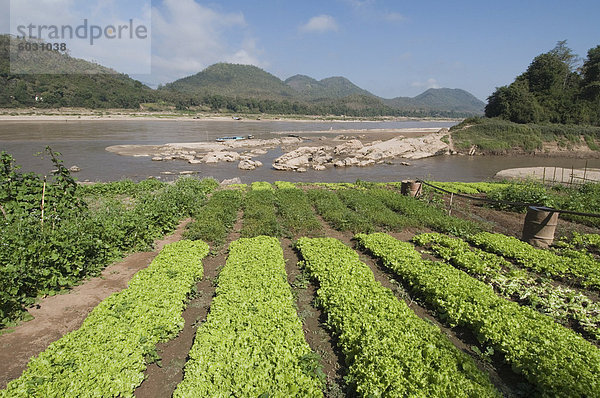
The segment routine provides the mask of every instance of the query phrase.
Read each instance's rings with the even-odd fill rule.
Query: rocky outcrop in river
[[[285,154],[274,161],[273,166],[276,170],[291,171],[301,171],[310,168],[317,170],[323,170],[329,167],[347,167],[354,166],[363,167],[388,162],[398,158],[409,159],[419,159],[449,153],[449,146],[440,139],[444,136],[443,132],[416,138],[405,138],[401,136],[384,141],[376,141],[365,145],[359,140],[353,139],[334,147],[329,146],[313,147],[301,147]]]

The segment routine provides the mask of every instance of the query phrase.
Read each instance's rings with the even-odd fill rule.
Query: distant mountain
[[[343,77],[331,77],[318,81],[310,77],[303,75],[296,75],[287,79],[285,83],[303,96],[310,100],[329,99],[335,99],[342,98],[353,95],[357,95],[375,97],[373,94],[357,86],[347,79]]]
[[[164,86],[163,90],[173,91],[190,94],[218,94],[227,96],[254,97],[265,99],[289,99],[297,96],[297,92],[275,76],[255,66],[221,63],[210,66],[194,75],[183,78]]]
[[[124,108],[138,108],[141,103],[153,101],[155,97],[153,90],[137,81],[106,67],[80,59],[74,58],[66,54],[52,51],[35,51],[21,52],[20,64],[28,74],[15,74],[10,72],[10,46],[17,46],[20,42],[8,35],[0,35],[0,103],[0,107],[21,107],[26,106],[49,107]],[[59,74],[40,74],[39,71],[56,70],[58,67],[65,73]]]
[[[401,97],[390,99],[380,98],[356,85],[344,77],[330,77],[319,81],[306,75],[295,75],[284,81],[269,73],[255,66],[220,63],[211,66],[196,75],[183,78],[167,85],[162,89],[172,92],[196,95],[216,94],[233,97],[280,100],[285,99],[302,103],[335,104],[355,108],[375,107],[379,109],[388,108],[392,110],[417,114],[455,114],[476,115],[483,114],[485,104],[466,91],[458,89],[429,89],[415,98]]]
[[[384,99],[383,102],[387,105],[393,108],[411,110],[440,111],[464,113],[483,114],[486,104],[465,90],[457,89],[439,88],[441,89],[429,89],[423,93],[413,98],[405,97],[399,97],[391,99]]]

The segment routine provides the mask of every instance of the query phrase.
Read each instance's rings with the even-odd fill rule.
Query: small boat
[[[227,137],[220,137],[215,140],[218,142],[232,141],[243,140],[247,138],[240,136],[229,136]]]
[[[235,116],[231,118],[234,120],[242,120],[242,118],[240,117]]]
[[[216,139],[217,142],[236,141],[255,138],[254,137],[253,135],[249,135],[245,137],[241,136],[234,136],[220,137]]]

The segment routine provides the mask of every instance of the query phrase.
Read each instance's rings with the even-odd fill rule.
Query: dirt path
[[[184,328],[176,338],[157,346],[158,353],[161,358],[161,366],[150,364],[145,372],[146,380],[135,390],[135,396],[139,398],[164,397],[171,397],[176,387],[183,379],[183,369],[187,361],[189,352],[193,344],[197,329],[206,319],[216,290],[216,279],[221,268],[225,265],[229,243],[239,238],[242,225],[242,217],[240,211],[235,225],[227,240],[227,244],[215,255],[210,255],[203,260],[204,277],[197,285],[197,295],[188,304],[182,315],[185,321]]]
[[[35,306],[27,310],[35,319],[17,326],[14,331],[0,336],[0,388],[5,388],[9,381],[19,377],[25,369],[30,358],[45,350],[50,344],[69,332],[79,328],[89,313],[103,300],[110,295],[126,288],[129,281],[135,273],[149,265],[154,258],[166,244],[180,240],[187,224],[191,220],[184,220],[177,228],[173,234],[155,242],[155,250],[151,252],[142,252],[131,254],[121,261],[108,266],[99,277],[93,278],[74,288],[67,294],[53,296],[44,298]]]

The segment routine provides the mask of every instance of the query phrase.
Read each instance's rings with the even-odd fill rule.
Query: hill
[[[309,100],[332,99],[342,98],[353,95],[357,95],[375,97],[373,94],[361,88],[354,84],[349,80],[343,77],[332,77],[324,79],[320,81],[304,75],[296,75],[287,79],[284,83]]]
[[[235,96],[266,99],[287,99],[297,97],[297,92],[285,84],[277,77],[255,66],[221,63],[217,63],[194,75],[177,80],[164,86],[163,90],[191,94],[217,94],[227,96]]]
[[[30,74],[15,74],[10,72],[10,46],[16,46],[19,42],[10,39],[9,35],[0,35],[0,99],[0,107],[19,107],[30,106],[54,108],[61,107],[114,108],[138,108],[140,103],[152,101],[155,97],[153,90],[139,82],[108,68],[84,60],[71,57],[67,54],[51,51],[27,52],[27,58],[21,58],[21,65]],[[60,74],[40,74],[36,72],[48,70],[58,70],[64,71]]]
[[[284,81],[256,66],[219,63],[211,66],[195,75],[183,78],[166,85],[161,91],[166,92],[191,95],[214,95],[261,100],[287,100],[301,104],[310,104],[319,106],[323,109],[345,109],[351,104],[350,109],[376,109],[376,114],[427,116],[428,115],[453,116],[482,115],[485,104],[466,91],[458,89],[429,89],[415,98],[401,97],[390,99],[380,98],[343,77],[330,77],[319,81],[306,75],[295,75]]]
[[[446,88],[434,89],[432,88],[417,96],[412,98],[406,97],[399,97],[387,100],[383,100],[385,104],[391,107],[401,109],[411,110],[456,112],[460,113],[483,114],[485,103],[481,101],[466,91],[461,89],[450,89]]]

